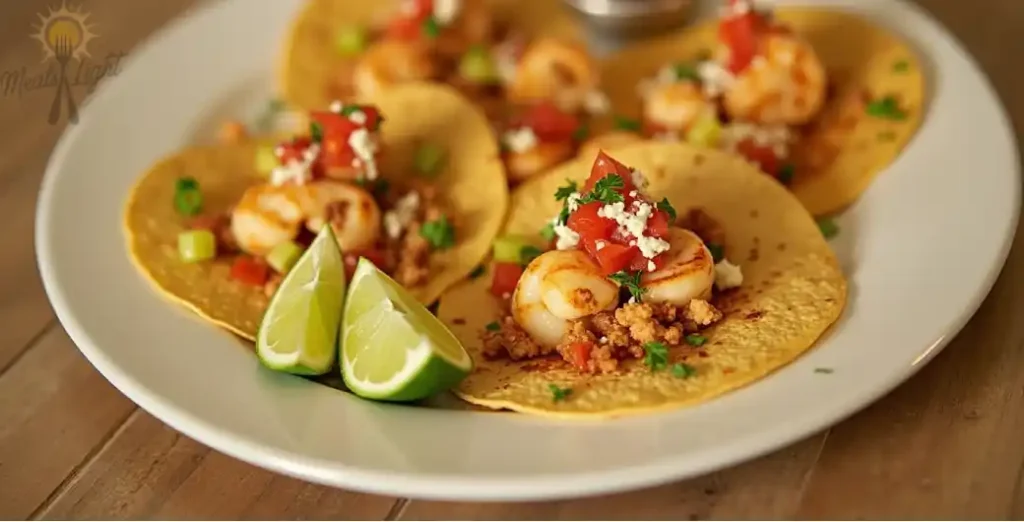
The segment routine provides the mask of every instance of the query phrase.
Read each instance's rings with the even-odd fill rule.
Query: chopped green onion
[[[899,106],[898,102],[895,97],[889,95],[871,102],[867,104],[866,109],[867,114],[879,118],[898,121],[906,119],[907,115]]]
[[[203,201],[202,194],[199,189],[198,182],[193,178],[187,177],[178,179],[175,186],[174,203],[176,210],[180,213],[186,216],[194,216],[200,213]]]
[[[703,345],[708,340],[705,336],[698,334],[689,334],[685,336],[685,340],[687,344],[698,347]]]
[[[492,321],[485,326],[486,330],[491,331],[500,331],[501,328],[499,323],[496,321]]]
[[[708,242],[707,241],[706,245],[712,256],[714,262],[717,263],[724,258],[724,247],[716,243]]]
[[[257,172],[263,175],[267,175],[280,164],[272,146],[261,146],[256,150],[255,164],[255,168]]]
[[[780,167],[779,171],[777,175],[779,182],[785,185],[789,185],[792,181],[795,174],[795,166],[790,163],[786,163]]]
[[[561,388],[553,384],[549,384],[549,389],[552,394],[552,398],[553,402],[557,402],[562,401],[566,399],[570,396],[572,392],[572,388]]]
[[[531,246],[529,238],[517,235],[507,235],[497,237],[492,244],[494,260],[498,262],[518,263],[522,263],[522,253],[524,249]]]
[[[617,129],[638,132],[642,130],[641,124],[638,120],[621,116],[614,116],[614,128]]]
[[[694,376],[697,372],[695,368],[685,363],[678,363],[672,366],[672,374],[676,377],[686,379]]]
[[[187,263],[202,261],[212,259],[216,254],[216,239],[214,235],[210,230],[202,229],[183,231],[178,236],[178,250],[180,259]]]
[[[459,75],[472,82],[480,84],[490,83],[494,83],[499,80],[499,75],[496,63],[488,50],[484,47],[478,45],[474,45],[465,52],[460,60],[459,67]]]
[[[470,272],[469,277],[471,279],[476,279],[482,276],[486,272],[486,268],[482,265],[478,265]]]
[[[338,52],[345,56],[353,56],[359,54],[365,50],[368,44],[368,32],[365,27],[357,25],[347,25],[338,29],[338,31],[335,36],[335,45]]]
[[[291,269],[301,256],[303,252],[303,248],[294,242],[289,241],[276,245],[267,256],[267,262],[273,269],[282,274],[286,274]]]
[[[451,247],[455,244],[454,229],[446,217],[442,215],[441,217],[434,221],[429,221],[423,224],[420,229],[420,235],[430,243],[434,249],[443,250]]]
[[[829,239],[836,236],[840,230],[837,224],[830,218],[819,218],[817,221],[818,226],[823,236],[827,239]]]
[[[432,144],[422,144],[414,151],[414,168],[421,174],[428,177],[434,177],[442,168],[446,158],[446,151],[439,146]]]
[[[441,29],[440,25],[438,21],[435,16],[430,16],[423,21],[422,28],[423,32],[427,37],[431,39],[435,39],[440,36]]]
[[[686,133],[686,142],[694,145],[709,148],[715,148],[721,139],[722,131],[722,126],[715,115],[705,115],[697,120]]]
[[[552,223],[548,223],[541,229],[540,234],[544,240],[549,242],[554,240],[556,236],[554,229],[554,225]]]

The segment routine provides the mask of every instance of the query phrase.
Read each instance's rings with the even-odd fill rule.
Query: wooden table
[[[639,492],[578,501],[513,504],[476,504],[414,501],[333,490],[269,473],[218,453],[173,431],[126,399],[86,362],[57,322],[39,280],[33,246],[35,200],[44,165],[63,127],[45,123],[53,89],[7,93],[0,84],[0,204],[6,217],[0,221],[0,393],[0,518],[321,518],[402,519],[621,518],[644,519],[757,518],[1024,518],[1024,254],[1020,237],[993,292],[963,333],[919,375],[879,402],[837,426],[756,461],[704,477]],[[953,30],[986,69],[1018,127],[1024,123],[1024,75],[1019,57],[1024,54],[1024,0],[921,0],[922,4]],[[84,5],[101,36],[91,45],[95,59],[130,48],[172,17],[187,10],[194,1],[85,0]],[[39,69],[40,46],[26,36],[49,0],[30,0],[0,4],[0,73],[25,67]],[[80,100],[86,87],[74,88]]]

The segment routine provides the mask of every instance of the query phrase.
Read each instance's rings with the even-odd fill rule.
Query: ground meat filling
[[[567,362],[583,373],[609,373],[617,370],[621,361],[629,359],[643,359],[646,352],[643,345],[653,342],[662,343],[670,347],[683,345],[687,334],[698,332],[722,319],[723,314],[708,301],[696,299],[684,306],[661,303],[628,303],[613,311],[599,313],[589,317],[570,322],[566,333],[554,350],[539,346],[509,315],[503,318],[497,331],[486,331],[482,336],[485,356],[489,358],[507,357],[513,360],[520,360],[556,352]]]
[[[396,237],[386,236],[385,241],[385,248],[388,266],[393,267],[392,277],[400,284],[407,287],[419,286],[428,280],[430,273],[430,263],[431,245],[419,232],[424,223],[437,220],[444,215],[441,206],[437,203],[436,190],[432,187],[424,185],[422,186],[413,186],[408,190],[393,197],[386,208],[392,208],[403,197],[412,192],[418,194],[419,203]]]
[[[714,244],[720,246],[725,246],[725,235],[724,230],[720,224],[716,220],[700,207],[696,207],[683,214],[677,219],[676,224],[681,227],[692,231],[706,243]]]

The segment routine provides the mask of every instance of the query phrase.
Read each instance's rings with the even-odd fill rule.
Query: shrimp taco
[[[158,289],[214,323],[253,340],[272,293],[319,229],[330,224],[350,272],[361,257],[371,260],[425,304],[435,301],[445,288],[465,277],[484,257],[506,214],[508,196],[496,143],[488,132],[486,119],[468,102],[446,86],[410,84],[381,93],[371,104],[332,104],[329,110],[310,112],[310,133],[278,144],[250,141],[230,146],[192,147],[159,161],[142,177],[132,191],[124,213],[129,255],[140,270]]]
[[[309,0],[295,21],[286,40],[280,74],[282,94],[289,103],[304,108],[318,108],[333,100],[363,100],[393,85],[414,81],[436,81],[452,85],[484,110],[501,140],[509,180],[515,183],[573,158],[590,125],[610,108],[600,86],[599,66],[584,44],[576,25],[557,2],[542,0],[409,0],[382,2],[362,2],[347,0]]]
[[[772,12],[754,9],[748,0],[730,0],[719,19],[664,38],[632,47],[608,58],[602,71],[607,91],[616,108],[637,119],[622,118],[621,132],[637,140],[644,136],[661,140],[682,141],[737,152],[788,186],[813,215],[831,214],[851,204],[867,187],[876,174],[894,160],[918,128],[924,109],[924,79],[921,67],[913,51],[896,36],[866,20],[841,11],[802,7],[779,7]]]
[[[687,145],[649,142],[619,149],[614,159],[601,152],[593,162],[576,161],[518,188],[512,196],[509,219],[494,245],[494,260],[485,276],[452,287],[441,298],[438,313],[475,359],[476,369],[455,391],[463,400],[479,405],[545,415],[571,417],[610,417],[698,403],[750,383],[797,358],[839,317],[845,305],[847,284],[833,254],[811,216],[789,192],[737,156]]]

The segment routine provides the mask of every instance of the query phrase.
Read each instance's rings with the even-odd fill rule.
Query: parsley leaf
[[[310,122],[310,135],[311,139],[314,143],[318,143],[322,142],[323,136],[323,130],[321,125],[317,122]]]
[[[572,132],[572,137],[573,141],[577,142],[581,142],[587,139],[590,133],[589,126],[584,124],[579,127]]]
[[[523,247],[522,247],[519,254],[520,258],[520,263],[523,265],[527,265],[534,259],[543,253],[543,250],[532,245],[528,245]]]
[[[564,205],[558,216],[557,221],[560,224],[565,224],[570,216],[570,211],[568,205]],[[552,230],[553,233],[553,227]]]
[[[640,283],[643,271],[629,272],[623,270],[610,275],[608,278],[626,288],[637,302],[641,301],[643,295],[647,290],[639,285]]]
[[[601,202],[605,204],[610,204],[624,201],[624,196],[617,190],[624,188],[624,182],[621,176],[617,174],[609,174],[597,181],[590,192],[582,196],[579,200],[580,205],[593,202]]]
[[[566,179],[567,185],[559,187],[556,191],[555,196],[556,200],[560,201],[565,200],[572,194],[578,191],[578,186],[576,182],[568,179]]]
[[[677,63],[672,66],[672,69],[675,74],[676,79],[679,81],[683,81],[687,80],[692,81],[699,81],[700,79],[695,67],[687,63]]]
[[[554,231],[554,226],[552,223],[548,223],[541,229],[540,234],[544,240],[549,242],[555,239],[556,235]]]
[[[478,265],[470,272],[469,277],[471,279],[476,279],[483,275],[487,269],[482,265]]]
[[[822,234],[826,239],[830,239],[836,236],[840,230],[837,224],[830,218],[821,218],[816,221]]]
[[[561,388],[554,384],[549,384],[549,389],[552,394],[552,398],[553,402],[563,401],[569,397],[572,392],[572,388]]]
[[[343,105],[339,114],[346,117],[350,117],[353,114],[360,111],[361,109],[359,105],[353,104],[351,105]]]
[[[486,330],[491,331],[498,331],[501,329],[500,324],[496,321],[494,321],[489,323],[485,326]]]
[[[641,132],[641,125],[638,120],[621,116],[614,116],[614,128],[620,130],[624,130],[636,132]]]
[[[425,222],[420,229],[420,235],[430,243],[432,247],[438,250],[443,250],[451,247],[455,244],[454,230],[452,226],[444,215],[436,220]]]
[[[430,39],[437,39],[440,35],[441,29],[440,24],[436,17],[430,16],[424,20],[422,24],[422,32]]]
[[[866,111],[868,115],[884,119],[893,120],[897,121],[906,119],[907,113],[900,109],[898,102],[895,97],[891,95],[886,96],[873,101],[867,104]]]
[[[708,249],[711,253],[713,260],[716,264],[724,258],[724,250],[723,246],[716,243],[708,242],[707,241],[706,245]]]
[[[648,342],[642,346],[646,353],[644,359],[644,363],[653,371],[663,370],[668,364],[668,348],[665,344],[658,342]]]
[[[667,198],[663,198],[660,202],[657,203],[657,208],[665,212],[669,215],[670,221],[675,221],[677,217],[676,211]]]
[[[685,363],[678,363],[673,365],[671,369],[673,375],[679,378],[686,379],[695,376],[697,372],[695,368]]]
[[[685,336],[685,340],[687,344],[698,347],[703,345],[708,340],[705,336],[698,334],[689,334]]]

